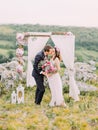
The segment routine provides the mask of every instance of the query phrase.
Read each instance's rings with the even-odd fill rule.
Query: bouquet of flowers
[[[42,66],[41,67],[44,72],[49,73],[53,73],[57,71],[57,69],[51,62],[51,61],[46,60]]]

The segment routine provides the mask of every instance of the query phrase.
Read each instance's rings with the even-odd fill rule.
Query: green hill
[[[74,34],[76,38],[75,45],[75,54],[77,61],[88,62],[90,60],[96,60],[94,61],[98,62],[98,32],[98,28],[94,28],[78,27],[55,26],[44,25],[34,24],[36,25],[26,24],[21,25],[17,24],[10,24],[6,25],[0,25],[0,59],[1,57],[0,63],[4,62],[8,60],[14,56],[15,56],[16,42],[16,33],[19,32],[51,32],[66,32],[70,31]],[[4,55],[6,60],[2,59],[2,58]],[[52,44],[51,41],[50,44]],[[10,56],[11,54],[12,56],[12,57]]]

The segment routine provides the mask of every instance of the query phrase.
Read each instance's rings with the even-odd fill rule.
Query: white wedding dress
[[[66,106],[65,102],[64,101],[63,93],[62,88],[62,82],[60,76],[58,72],[56,72],[56,73],[51,75],[51,76],[48,77],[49,86],[51,93],[51,100],[49,104],[49,106],[64,106],[62,105]],[[58,61],[58,58],[56,58],[56,59],[51,61],[54,65],[55,67],[56,61],[57,59]]]

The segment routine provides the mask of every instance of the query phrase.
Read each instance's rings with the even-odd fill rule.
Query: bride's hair
[[[61,61],[62,60],[60,52],[60,49],[55,46],[54,49],[55,49],[55,53],[54,60],[56,57]]]
[[[48,45],[46,45],[43,50],[46,52],[47,52],[51,51],[49,50],[53,48],[52,46]]]

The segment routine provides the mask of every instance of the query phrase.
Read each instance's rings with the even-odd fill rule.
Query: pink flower
[[[23,48],[17,48],[16,51],[16,56],[19,57],[23,56],[24,52]]]
[[[17,39],[18,44],[23,45],[25,44],[24,36],[25,35],[21,33],[17,33],[16,37],[16,41]]]
[[[74,35],[71,33],[73,32],[67,32],[66,34],[70,36]]]
[[[42,66],[42,70],[46,72],[47,73],[52,73],[56,71],[57,70],[50,61],[46,60],[46,61]]]
[[[24,35],[21,33],[17,33],[16,38],[18,40],[23,40],[24,39]]]
[[[23,66],[19,64],[16,69],[16,70],[20,75],[23,71]]]

